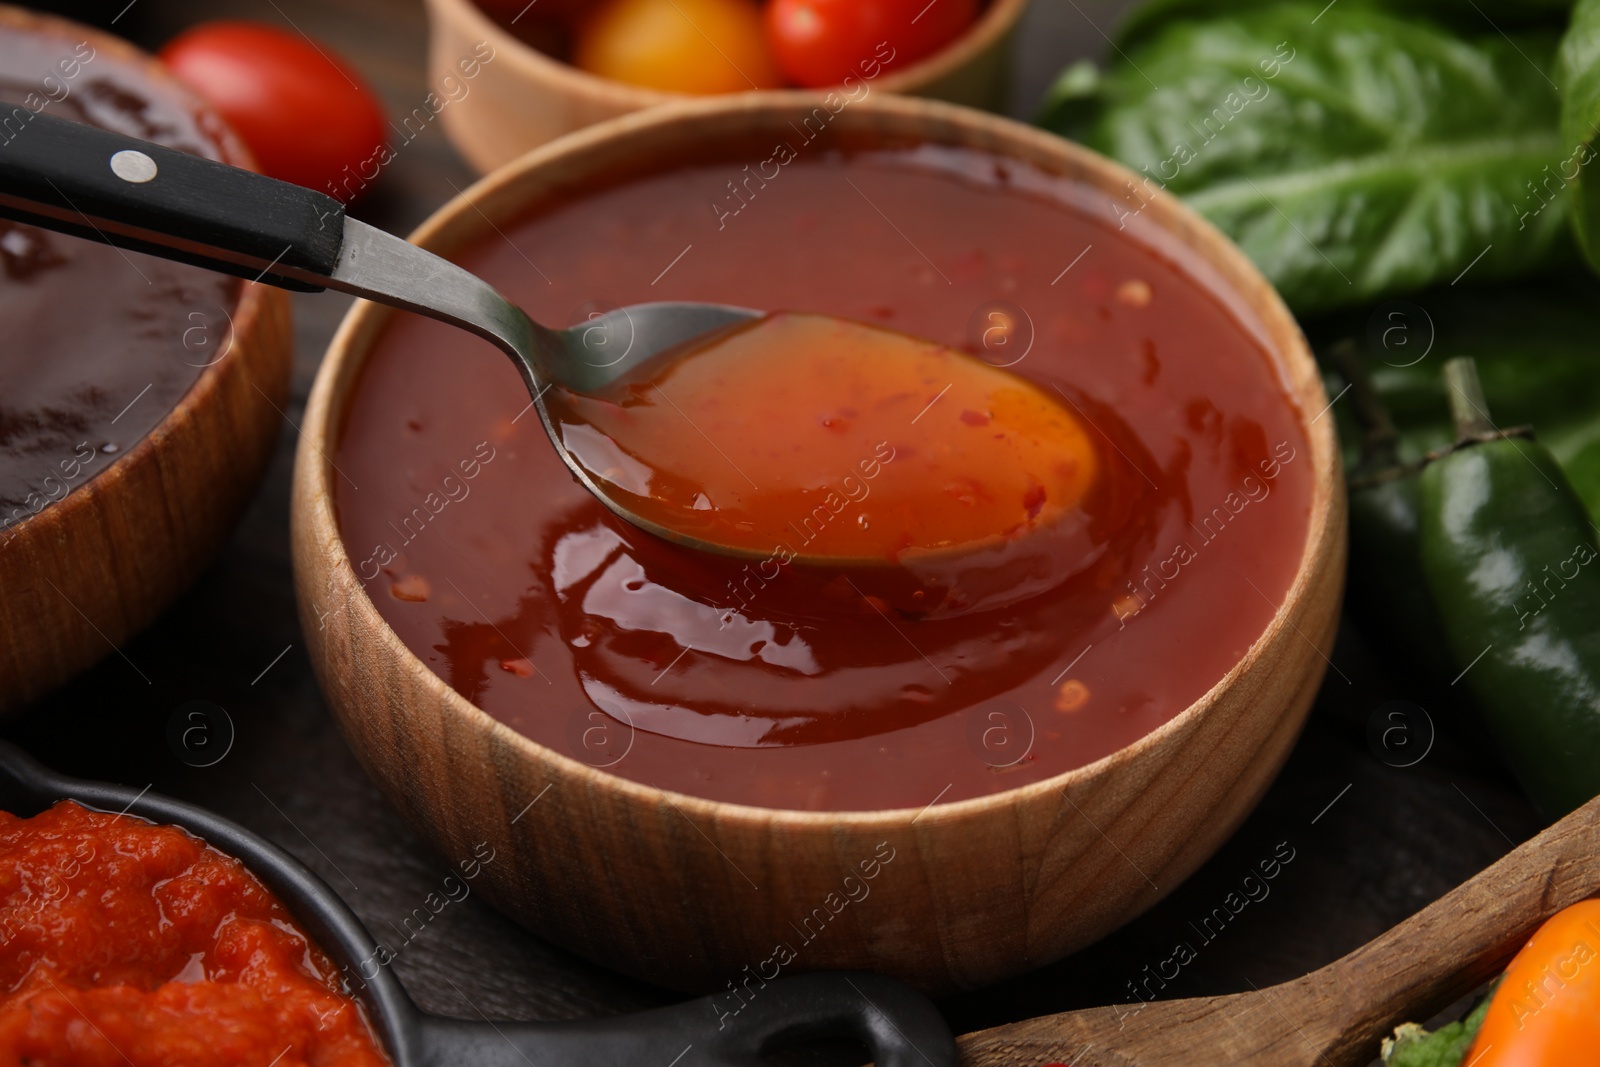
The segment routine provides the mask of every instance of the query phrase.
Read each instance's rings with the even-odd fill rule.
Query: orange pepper
[[[1478,1067],[1532,1067],[1592,1063],[1600,1051],[1600,900],[1588,900],[1565,909],[1543,924],[1512,962],[1492,1000],[1484,1021],[1463,1063]]]

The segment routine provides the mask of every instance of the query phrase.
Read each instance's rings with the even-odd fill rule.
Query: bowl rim
[[[46,525],[37,521],[50,514],[63,526],[88,509],[102,506],[100,494],[116,489],[132,470],[151,461],[164,446],[168,437],[193,423],[196,410],[215,402],[234,361],[226,358],[235,351],[239,337],[253,334],[271,302],[285,298],[269,287],[241,278],[237,280],[237,296],[227,312],[230,327],[224,354],[203,367],[180,397],[140,439],[62,497],[24,519],[0,529],[0,549]],[[210,105],[175,77],[155,56],[117,35],[64,17],[0,2],[0,31],[25,26],[67,38],[82,38],[138,68],[199,119],[223,163],[259,173],[259,165],[243,140]]]
[[[473,0],[427,0],[431,16],[456,21],[497,48],[506,47],[522,65],[566,92],[602,98],[615,109],[636,110],[673,103],[700,100],[706,96],[637,86],[591,73],[539,50],[493,19]],[[954,41],[902,70],[887,72],[873,82],[880,92],[914,93],[953,74],[1002,41],[1015,28],[1030,0],[989,0],[975,21]],[[739,90],[734,93],[705,94],[713,98],[754,92],[795,91],[824,95],[839,87],[823,86],[811,88],[770,90]]]
[[[1255,299],[1233,287],[1269,335],[1286,341],[1267,350],[1282,372],[1312,460],[1312,493],[1300,556],[1293,578],[1271,618],[1238,662],[1188,707],[1128,744],[1089,763],[1040,780],[976,797],[918,807],[808,811],[711,799],[650,785],[595,767],[530,738],[471,703],[418,658],[377,611],[355,571],[339,529],[333,501],[330,445],[344,425],[349,392],[333,397],[338,378],[353,389],[394,309],[357,300],[330,342],[309,398],[295,464],[295,538],[311,526],[324,559],[357,594],[380,645],[426,683],[465,726],[485,731],[535,765],[576,784],[647,807],[671,805],[683,813],[777,829],[859,831],[921,823],[930,827],[988,815],[1099,778],[1165,744],[1203,715],[1292,628],[1329,664],[1328,655],[1300,631],[1291,618],[1319,578],[1318,562],[1341,558],[1343,474],[1334,419],[1322,419],[1330,404],[1308,342],[1280,296],[1244,253],[1212,224],[1162,189],[1144,190],[1146,206],[1157,207],[1153,229],[1171,236],[1178,221],[1196,235],[1196,258],[1255,284]],[[537,147],[483,177],[445,203],[407,237],[424,248],[444,243],[443,255],[493,232],[497,224],[481,207],[485,198],[564,158],[577,157],[607,144],[646,136],[664,126],[814,106],[815,94],[802,90],[772,90],[702,98],[626,114],[584,128]],[[1122,185],[1140,177],[1119,163],[1045,131],[973,108],[921,98],[884,94],[865,99],[851,109],[893,123],[939,122],[980,136],[981,150],[1019,158],[1021,145],[1058,157],[1064,166],[1097,173]],[[459,218],[478,215],[473,237],[439,239]],[[297,561],[296,579],[304,610],[304,576]],[[892,138],[898,129],[881,123],[874,127]],[[1304,404],[1314,400],[1320,409],[1314,416]]]

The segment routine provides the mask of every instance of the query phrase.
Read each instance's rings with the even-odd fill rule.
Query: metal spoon
[[[315,292],[331,288],[436,318],[488,339],[510,356],[525,381],[551,443],[581,483],[613,512],[630,523],[688,545],[715,551],[727,550],[643,519],[592,477],[564,446],[543,399],[552,384],[585,394],[599,390],[644,361],[671,348],[763,314],[749,309],[701,303],[649,303],[620,308],[575,327],[555,331],[539,324],[476,275],[410,243],[345,215],[340,202],[312,190],[83,124],[40,113],[0,149],[0,216],[293,290]]]

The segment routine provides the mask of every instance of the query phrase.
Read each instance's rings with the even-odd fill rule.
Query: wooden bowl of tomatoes
[[[413,120],[424,125],[438,119],[459,151],[478,170],[485,173],[562,134],[636,110],[698,95],[789,87],[812,89],[832,113],[870,94],[886,92],[923,96],[995,110],[1005,104],[1010,39],[1028,0],[648,0],[427,0],[430,22],[430,79],[436,90]]]

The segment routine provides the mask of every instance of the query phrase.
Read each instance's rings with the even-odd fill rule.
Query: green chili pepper
[[[1593,516],[1600,520],[1600,352],[1593,343],[1594,309],[1600,301],[1600,280],[1569,272],[1528,283],[1485,290],[1443,288],[1418,295],[1413,302],[1399,302],[1330,317],[1306,324],[1320,355],[1332,362],[1333,348],[1342,341],[1355,344],[1401,434],[1400,457],[1409,462],[1448,448],[1456,437],[1436,359],[1427,354],[1476,353],[1479,375],[1497,421],[1503,425],[1535,424],[1543,445],[1556,457]],[[1339,419],[1350,468],[1358,461],[1353,446],[1361,435],[1347,397],[1330,413]],[[1346,386],[1341,379],[1328,395],[1335,395]]]
[[[1331,354],[1349,385],[1361,431],[1360,458],[1349,475],[1350,573],[1348,599],[1354,620],[1385,657],[1409,673],[1437,686],[1446,686],[1458,671],[1445,639],[1442,621],[1422,571],[1420,529],[1420,465],[1401,463],[1399,432],[1353,345],[1340,345]]]
[[[1464,666],[1463,677],[1514,773],[1545,817],[1556,819],[1600,793],[1600,561],[1600,548],[1587,511],[1554,457],[1524,431],[1501,432],[1490,422],[1475,366],[1469,358],[1448,361],[1444,373],[1459,441],[1427,465],[1420,478],[1422,561],[1454,657]]]

